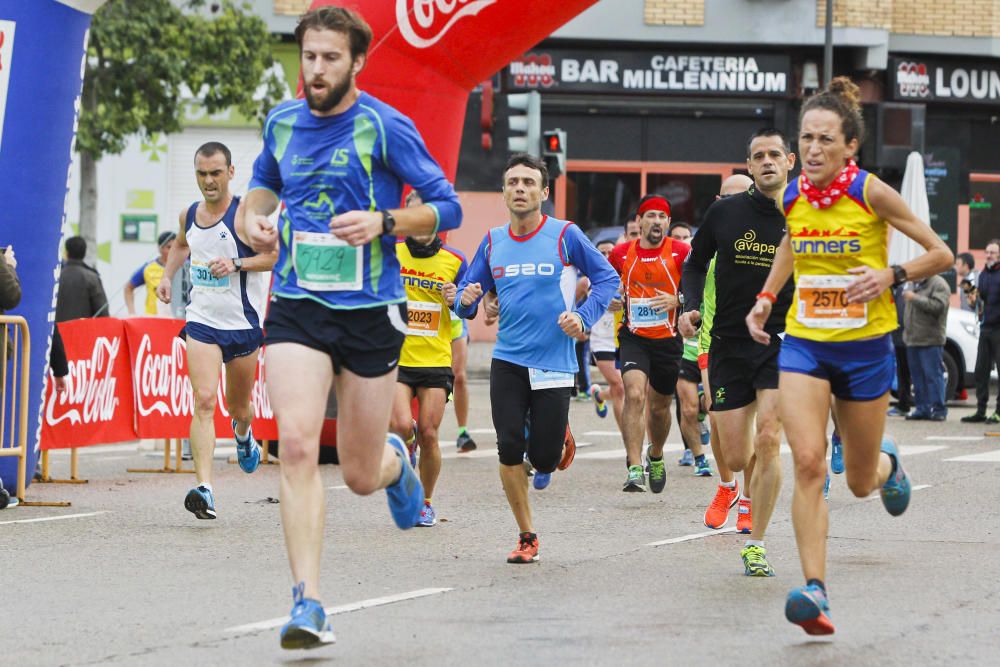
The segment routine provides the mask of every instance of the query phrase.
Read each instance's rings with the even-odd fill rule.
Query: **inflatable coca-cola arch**
[[[454,181],[468,96],[471,90],[598,0],[562,0],[558,2],[511,0],[314,0],[312,8],[328,5],[348,7],[358,11],[372,27],[374,38],[367,63],[359,78],[360,87],[412,118],[447,177]]]

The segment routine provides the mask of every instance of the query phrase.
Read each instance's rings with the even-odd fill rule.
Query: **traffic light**
[[[546,161],[551,177],[554,178],[565,172],[566,164],[566,132],[558,128],[553,130],[544,131],[542,141],[542,156]]]
[[[508,117],[509,127],[513,136],[509,136],[507,144],[510,153],[527,153],[538,156],[541,128],[541,96],[537,91],[527,93],[509,94],[507,100],[510,111]],[[513,135],[516,131],[523,135]]]

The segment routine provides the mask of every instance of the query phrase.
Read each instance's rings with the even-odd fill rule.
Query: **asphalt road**
[[[217,521],[198,521],[182,507],[191,475],[128,474],[126,467],[159,465],[160,456],[132,444],[81,450],[81,471],[88,485],[31,485],[28,500],[70,500],[70,508],[18,507],[0,513],[0,585],[4,612],[0,627],[0,656],[10,665],[513,665],[649,665],[754,664],[835,665],[994,664],[1000,644],[999,522],[995,518],[1000,439],[985,437],[983,426],[958,423],[972,408],[953,407],[947,423],[890,421],[889,431],[900,443],[906,467],[918,488],[905,516],[890,518],[876,497],[856,500],[838,476],[832,481],[828,584],[837,635],[816,641],[783,619],[784,595],[802,581],[790,522],[791,460],[785,447],[783,488],[766,544],[776,578],[745,579],[739,555],[742,537],[706,529],[701,518],[717,483],[674,465],[681,447],[676,427],[670,437],[667,490],[661,495],[621,493],[626,470],[613,419],[599,420],[590,403],[572,403],[571,422],[581,446],[575,463],[544,491],[531,491],[542,561],[521,567],[504,563],[517,535],[499,483],[486,383],[475,381],[471,425],[480,450],[461,457],[454,452],[455,423],[449,407],[443,427],[446,459],[435,502],[441,521],[435,528],[398,531],[391,522],[383,493],[361,498],[344,489],[337,466],[323,466],[328,505],[322,588],[326,606],[337,608],[332,620],[339,643],[311,652],[284,652],[278,646],[278,630],[290,609],[291,578],[287,567],[277,504],[278,468],[269,465],[249,477],[221,457],[216,464]],[[54,473],[68,475],[68,455],[54,454]]]

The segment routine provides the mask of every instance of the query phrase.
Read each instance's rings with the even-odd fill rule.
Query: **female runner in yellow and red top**
[[[799,151],[803,174],[786,188],[782,199],[788,230],[778,250],[767,281],[746,321],[757,342],[766,343],[769,337],[763,328],[776,293],[795,269],[796,292],[779,358],[780,376],[779,409],[796,468],[792,516],[806,585],[790,591],[786,604],[786,617],[810,634],[833,634],[824,580],[828,516],[823,497],[827,422],[832,398],[843,445],[848,487],[860,498],[879,488],[889,514],[901,515],[909,502],[910,484],[900,464],[894,442],[882,437],[895,363],[890,333],[898,325],[889,287],[902,282],[932,276],[952,266],[952,254],[942,240],[911,211],[897,192],[873,175],[859,169],[854,161],[863,135],[858,86],[843,76],[805,103],[800,118]],[[926,254],[901,266],[887,267],[887,225],[912,238],[927,250]]]

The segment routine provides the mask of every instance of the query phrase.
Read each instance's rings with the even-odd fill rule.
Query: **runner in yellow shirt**
[[[424,236],[409,237],[397,243],[396,251],[407,299],[408,321],[406,336],[401,352],[391,426],[391,430],[407,441],[413,459],[415,448],[420,448],[419,472],[425,493],[425,502],[416,526],[429,527],[436,524],[436,513],[430,501],[441,470],[441,455],[439,445],[439,429],[448,397],[453,387],[452,356],[452,315],[446,293],[454,300],[455,286],[465,274],[467,263],[461,252],[445,245],[436,234]],[[407,198],[407,206],[421,205],[420,197],[413,191]],[[419,412],[417,421],[412,420],[411,404],[415,396],[418,402]]]

